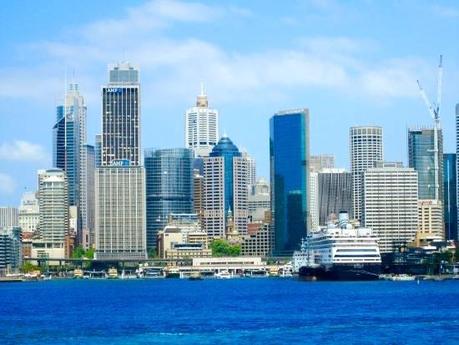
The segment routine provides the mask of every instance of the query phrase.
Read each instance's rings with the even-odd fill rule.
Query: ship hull
[[[304,279],[311,280],[341,281],[360,281],[377,280],[381,271],[381,265],[369,264],[362,265],[335,265],[328,267],[323,266],[313,267],[304,266],[299,269],[299,277]]]

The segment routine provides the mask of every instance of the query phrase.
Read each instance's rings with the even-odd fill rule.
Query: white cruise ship
[[[311,279],[324,280],[367,280],[378,279],[381,268],[381,258],[378,243],[378,238],[372,234],[372,230],[368,228],[353,228],[349,221],[347,212],[340,212],[338,224],[329,224],[328,226],[310,234],[302,241],[301,250],[294,253],[293,260],[293,269],[299,276]]]

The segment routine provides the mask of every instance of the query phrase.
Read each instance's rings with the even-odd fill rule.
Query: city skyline
[[[205,84],[211,105],[220,111],[220,132],[225,132],[257,161],[259,175],[269,179],[268,118],[279,110],[297,107],[308,107],[311,111],[311,154],[335,154],[337,167],[349,169],[349,155],[347,145],[349,127],[357,125],[378,125],[384,128],[385,155],[388,160],[407,161],[406,137],[406,127],[432,124],[417,90],[416,79],[422,80],[429,96],[434,95],[435,67],[439,53],[445,56],[444,98],[441,117],[444,130],[444,152],[454,152],[454,107],[457,93],[458,51],[449,43],[456,33],[459,10],[453,2],[443,2],[435,5],[408,1],[402,4],[393,2],[387,4],[363,3],[358,6],[343,5],[330,1],[288,4],[284,10],[278,5],[262,6],[261,2],[224,4],[152,1],[138,2],[128,6],[121,2],[112,1],[112,18],[102,11],[106,3],[75,5],[78,20],[70,18],[65,5],[57,2],[49,9],[57,20],[32,33],[31,24],[44,21],[49,12],[37,10],[34,16],[30,14],[40,4],[28,3],[29,10],[18,14],[12,20],[5,15],[21,4],[7,4],[1,17],[12,33],[0,39],[0,46],[11,53],[1,57],[6,85],[0,89],[0,114],[2,121],[0,132],[0,157],[4,163],[0,167],[0,201],[2,205],[18,206],[24,187],[34,191],[37,170],[51,167],[52,145],[49,139],[55,115],[54,107],[62,101],[67,70],[67,81],[77,81],[88,108],[88,144],[94,144],[94,135],[100,132],[100,90],[106,79],[107,65],[125,60],[139,66],[142,73],[142,147],[166,148],[183,147],[184,112],[194,104],[202,80]],[[233,43],[228,33],[216,30],[230,21],[239,41]],[[364,16],[379,10],[380,16],[367,33],[368,20]],[[279,29],[275,32],[266,26],[266,20],[275,20]],[[140,21],[131,28],[136,19],[142,19],[147,14],[153,14],[150,24]],[[329,31],[323,28],[332,23],[338,30]],[[427,18],[436,25],[422,27]],[[392,28],[386,27],[389,20],[398,23]],[[122,42],[114,39],[114,33],[121,34]],[[262,38],[266,35],[273,36],[267,43]],[[42,85],[30,91],[30,85]],[[202,27],[190,31],[198,23]],[[77,54],[80,48],[88,53]]]

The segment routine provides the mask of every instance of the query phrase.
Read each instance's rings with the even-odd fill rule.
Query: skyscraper
[[[320,154],[322,155],[311,155],[310,158],[310,171],[313,172],[317,172],[323,169],[330,169],[335,168],[335,157],[332,155],[324,154]]]
[[[367,169],[375,166],[375,162],[382,161],[383,159],[383,131],[381,127],[375,126],[359,126],[350,128],[350,144],[351,166],[351,170],[353,181],[353,191],[352,195],[353,201],[353,214],[355,219],[361,220],[362,206],[361,202],[362,190],[362,182],[363,174]]]
[[[433,199],[419,199],[418,204],[418,211],[419,217],[417,238],[421,238],[425,235],[433,235],[437,236],[442,239],[444,239],[444,223],[443,214],[442,203],[437,200]]]
[[[271,191],[271,207],[275,238],[275,253],[279,255],[292,253],[300,245],[301,239],[308,233],[310,218],[308,203],[309,194],[309,109],[296,109],[276,113],[270,120],[270,147]]]
[[[66,173],[60,169],[51,169],[47,170],[38,170],[38,192],[39,208],[40,212],[39,217],[39,230],[40,240],[34,241],[33,246],[34,257],[41,256],[45,256],[51,258],[64,258],[66,254],[65,247],[65,238],[68,234],[69,230],[69,202],[68,183]]]
[[[57,107],[57,121],[53,129],[54,134],[53,151],[54,154],[53,159],[54,167],[61,169],[66,173],[68,183],[69,205],[76,206],[78,223],[76,227],[77,235],[77,239],[81,240],[83,228],[82,220],[87,218],[88,209],[86,205],[91,202],[87,197],[91,197],[83,190],[88,176],[87,165],[87,153],[86,146],[87,137],[86,126],[87,108],[83,97],[79,92],[78,84],[71,83],[66,91],[64,102],[65,103]]]
[[[414,169],[402,167],[402,163],[396,163],[378,162],[375,167],[366,169],[363,173],[363,181],[361,190],[362,210],[362,219],[365,227],[372,228],[374,233],[379,237],[379,244],[381,253],[387,253],[395,251],[401,246],[406,244],[414,239],[418,228],[418,194],[417,173]]]
[[[443,155],[443,164],[444,170],[443,177],[444,189],[443,187],[444,195],[443,203],[444,209],[444,215],[445,235],[446,239],[459,241],[458,232],[457,211],[457,191],[456,158],[456,154],[449,153]]]
[[[81,211],[81,223],[82,231],[78,234],[79,236],[78,240],[80,244],[87,248],[94,244],[95,218],[94,210],[95,212],[95,153],[94,146],[90,145],[84,145],[84,157],[82,173],[82,181],[80,190],[81,194],[81,201],[80,205]]]
[[[95,186],[96,194],[95,210],[96,208],[95,235],[96,258],[120,259],[129,258],[146,258],[145,174],[144,169],[140,164],[140,87],[138,70],[127,63],[113,65],[109,72],[109,82],[107,86],[102,87],[102,126],[101,165],[96,170]]]
[[[318,174],[318,199],[319,221],[319,225],[326,225],[330,217],[337,217],[340,211],[345,211],[349,214],[351,214],[352,208],[352,174],[342,169],[322,169]]]
[[[97,169],[95,182],[97,191],[96,200],[96,214],[95,259],[144,259],[146,255],[146,233],[144,168],[136,166],[129,166],[128,160],[118,162],[114,161],[111,166],[102,167]]]
[[[95,137],[95,144],[94,148],[95,158],[95,167],[97,168],[101,166],[102,154],[102,136],[101,134],[97,134]]]
[[[254,186],[257,182],[256,169],[256,163],[255,159],[250,156],[247,151],[242,151],[241,154],[246,160],[248,165],[248,183],[250,186]]]
[[[239,150],[228,137],[222,137],[209,155],[209,157],[204,157],[204,179],[203,202],[204,215],[203,218],[203,225],[210,238],[224,237],[227,225],[227,218],[231,212],[234,217],[234,230],[241,234],[247,234],[247,225],[248,211],[247,207],[248,187],[248,162],[241,154]]]
[[[172,149],[148,150],[145,153],[146,189],[147,229],[147,245],[148,249],[156,247],[156,235],[158,231],[162,230],[168,221],[170,214],[174,213],[179,214],[189,214],[193,212],[193,152],[189,149],[182,148]]]
[[[458,206],[459,198],[459,177],[458,179],[459,173],[459,159],[457,159],[458,156],[459,158],[459,104],[456,104],[456,204],[457,212],[459,212],[459,204]],[[459,222],[459,215],[458,213],[457,220]],[[458,242],[459,240],[459,231],[458,232]],[[458,224],[457,226],[459,230],[459,223]]]
[[[408,155],[409,167],[413,168],[418,172],[419,190],[419,199],[435,199],[435,169],[434,165],[435,160],[434,155],[434,129],[424,128],[420,129],[408,129]],[[443,168],[443,144],[442,131],[438,130],[438,145],[439,179],[440,183],[439,188],[439,200],[442,201],[443,197]]]
[[[122,63],[113,65],[109,72],[109,82],[107,86],[102,87],[102,139],[101,166],[109,166],[113,160],[129,160],[131,165],[136,166],[140,165],[140,147],[141,143],[140,136],[140,92],[139,75],[138,70],[128,63]]]
[[[202,84],[201,86],[201,92],[197,99],[196,106],[193,107],[187,110],[185,114],[185,147],[192,149],[195,157],[203,157],[208,156],[214,146],[218,142],[219,134],[218,111],[208,107],[208,99]]]
[[[18,226],[18,209],[14,207],[0,207],[0,228],[7,228],[11,227]]]

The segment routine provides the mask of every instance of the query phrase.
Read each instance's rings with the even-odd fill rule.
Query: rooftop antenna
[[[442,55],[440,55],[439,63],[438,67],[437,88],[437,98],[435,103],[430,102],[425,92],[420,83],[418,79],[417,82],[421,96],[434,122],[434,159],[435,199],[439,201],[439,163],[438,132],[441,128],[440,119],[440,110],[442,94],[442,82],[443,76]]]

